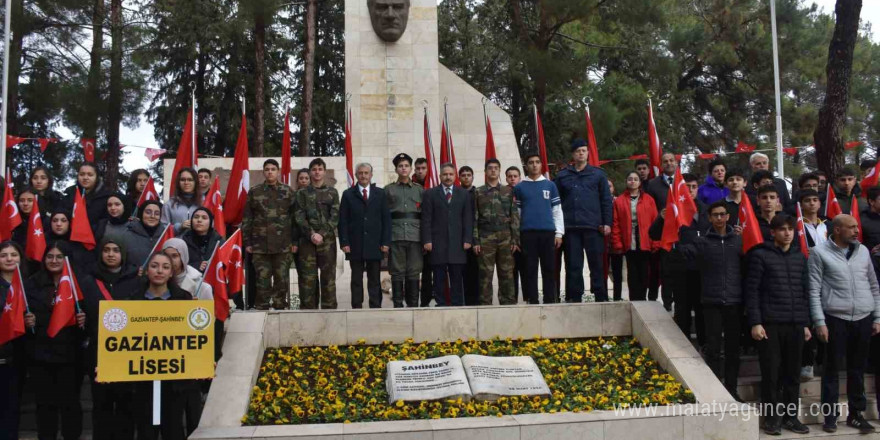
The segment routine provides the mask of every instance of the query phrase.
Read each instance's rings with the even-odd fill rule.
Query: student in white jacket
[[[838,382],[840,364],[846,358],[848,409],[847,424],[863,433],[872,433],[876,429],[866,421],[862,414],[866,409],[864,374],[867,364],[872,335],[880,333],[880,289],[872,264],[868,249],[858,242],[858,224],[852,216],[840,214],[833,219],[831,236],[827,241],[812,248],[808,261],[810,312],[816,335],[820,341],[827,343],[824,371],[821,388],[821,401],[824,407],[833,408],[832,414],[825,416],[823,431],[831,433],[837,429],[839,387]]]
[[[211,286],[206,283],[202,282],[202,275],[199,271],[188,264],[189,258],[188,248],[186,244],[182,239],[177,238],[173,238],[168,240],[164,243],[162,251],[171,258],[174,272],[173,281],[177,286],[191,294],[193,299],[206,300],[213,300],[213,294]]]

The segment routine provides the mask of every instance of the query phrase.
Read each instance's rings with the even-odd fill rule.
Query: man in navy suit
[[[422,202],[421,233],[424,250],[431,254],[431,268],[433,272],[433,294],[438,306],[459,306],[464,305],[464,298],[462,274],[467,260],[467,251],[472,247],[474,215],[469,196],[466,190],[454,185],[456,170],[452,163],[441,164],[440,173],[441,185],[425,191]],[[450,283],[450,302],[445,297],[444,292],[447,275]]]
[[[343,192],[340,206],[339,237],[340,247],[349,261],[352,272],[351,277],[351,294],[352,308],[363,308],[363,276],[365,269],[367,274],[367,285],[370,308],[381,308],[382,296],[380,285],[380,268],[383,255],[388,252],[391,241],[391,217],[384,190],[371,183],[372,175],[372,166],[366,162],[357,165],[355,174],[358,184]]]

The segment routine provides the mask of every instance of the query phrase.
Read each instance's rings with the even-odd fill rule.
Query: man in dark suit
[[[434,297],[438,306],[449,306],[444,294],[445,282],[448,276],[450,284],[451,305],[456,306],[464,305],[463,279],[462,280],[463,269],[467,261],[467,251],[472,247],[474,214],[471,202],[467,191],[454,185],[456,170],[452,164],[442,164],[440,171],[441,184],[424,192],[422,205],[421,228],[422,242],[426,252],[430,252],[434,283],[433,288]]]
[[[351,300],[352,308],[363,308],[363,274],[366,269],[369,300],[369,308],[381,308],[382,296],[380,285],[380,267],[383,254],[388,252],[391,242],[391,218],[384,190],[370,183],[372,178],[372,166],[367,163],[360,163],[356,169],[357,184],[343,192],[340,205],[339,238],[340,246],[350,263],[351,271]]]
[[[661,175],[649,180],[646,185],[645,191],[654,199],[656,206],[658,212],[666,208],[667,199],[669,188],[674,182],[674,178],[678,163],[674,154],[668,152],[661,155]],[[648,298],[652,301],[656,300],[660,291],[661,265],[660,253],[651,253],[649,269],[649,278],[648,283],[649,289]],[[667,310],[671,310],[673,300],[673,296],[671,290],[664,287],[661,295],[664,306]]]

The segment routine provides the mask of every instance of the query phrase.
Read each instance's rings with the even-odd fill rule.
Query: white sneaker
[[[810,380],[814,377],[813,372],[813,367],[811,366],[806,366],[801,368],[800,377],[800,381],[802,382],[806,382]]]

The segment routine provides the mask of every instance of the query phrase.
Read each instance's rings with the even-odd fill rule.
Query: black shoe
[[[856,429],[858,429],[861,434],[865,434],[872,433],[876,431],[875,427],[866,421],[861,413],[853,410],[847,418],[847,425]]]
[[[836,417],[826,417],[824,422],[822,426],[823,431],[827,433],[835,433],[837,430],[837,421]]]
[[[765,433],[769,435],[775,435],[773,436],[781,435],[781,425],[778,418],[771,417],[767,417],[764,423],[762,428]]]
[[[810,432],[810,429],[805,425],[795,418],[790,418],[783,421],[782,427],[788,430],[798,434],[806,434]]]
[[[403,281],[392,281],[392,302],[394,308],[402,308],[404,305],[404,291],[405,285]]]

